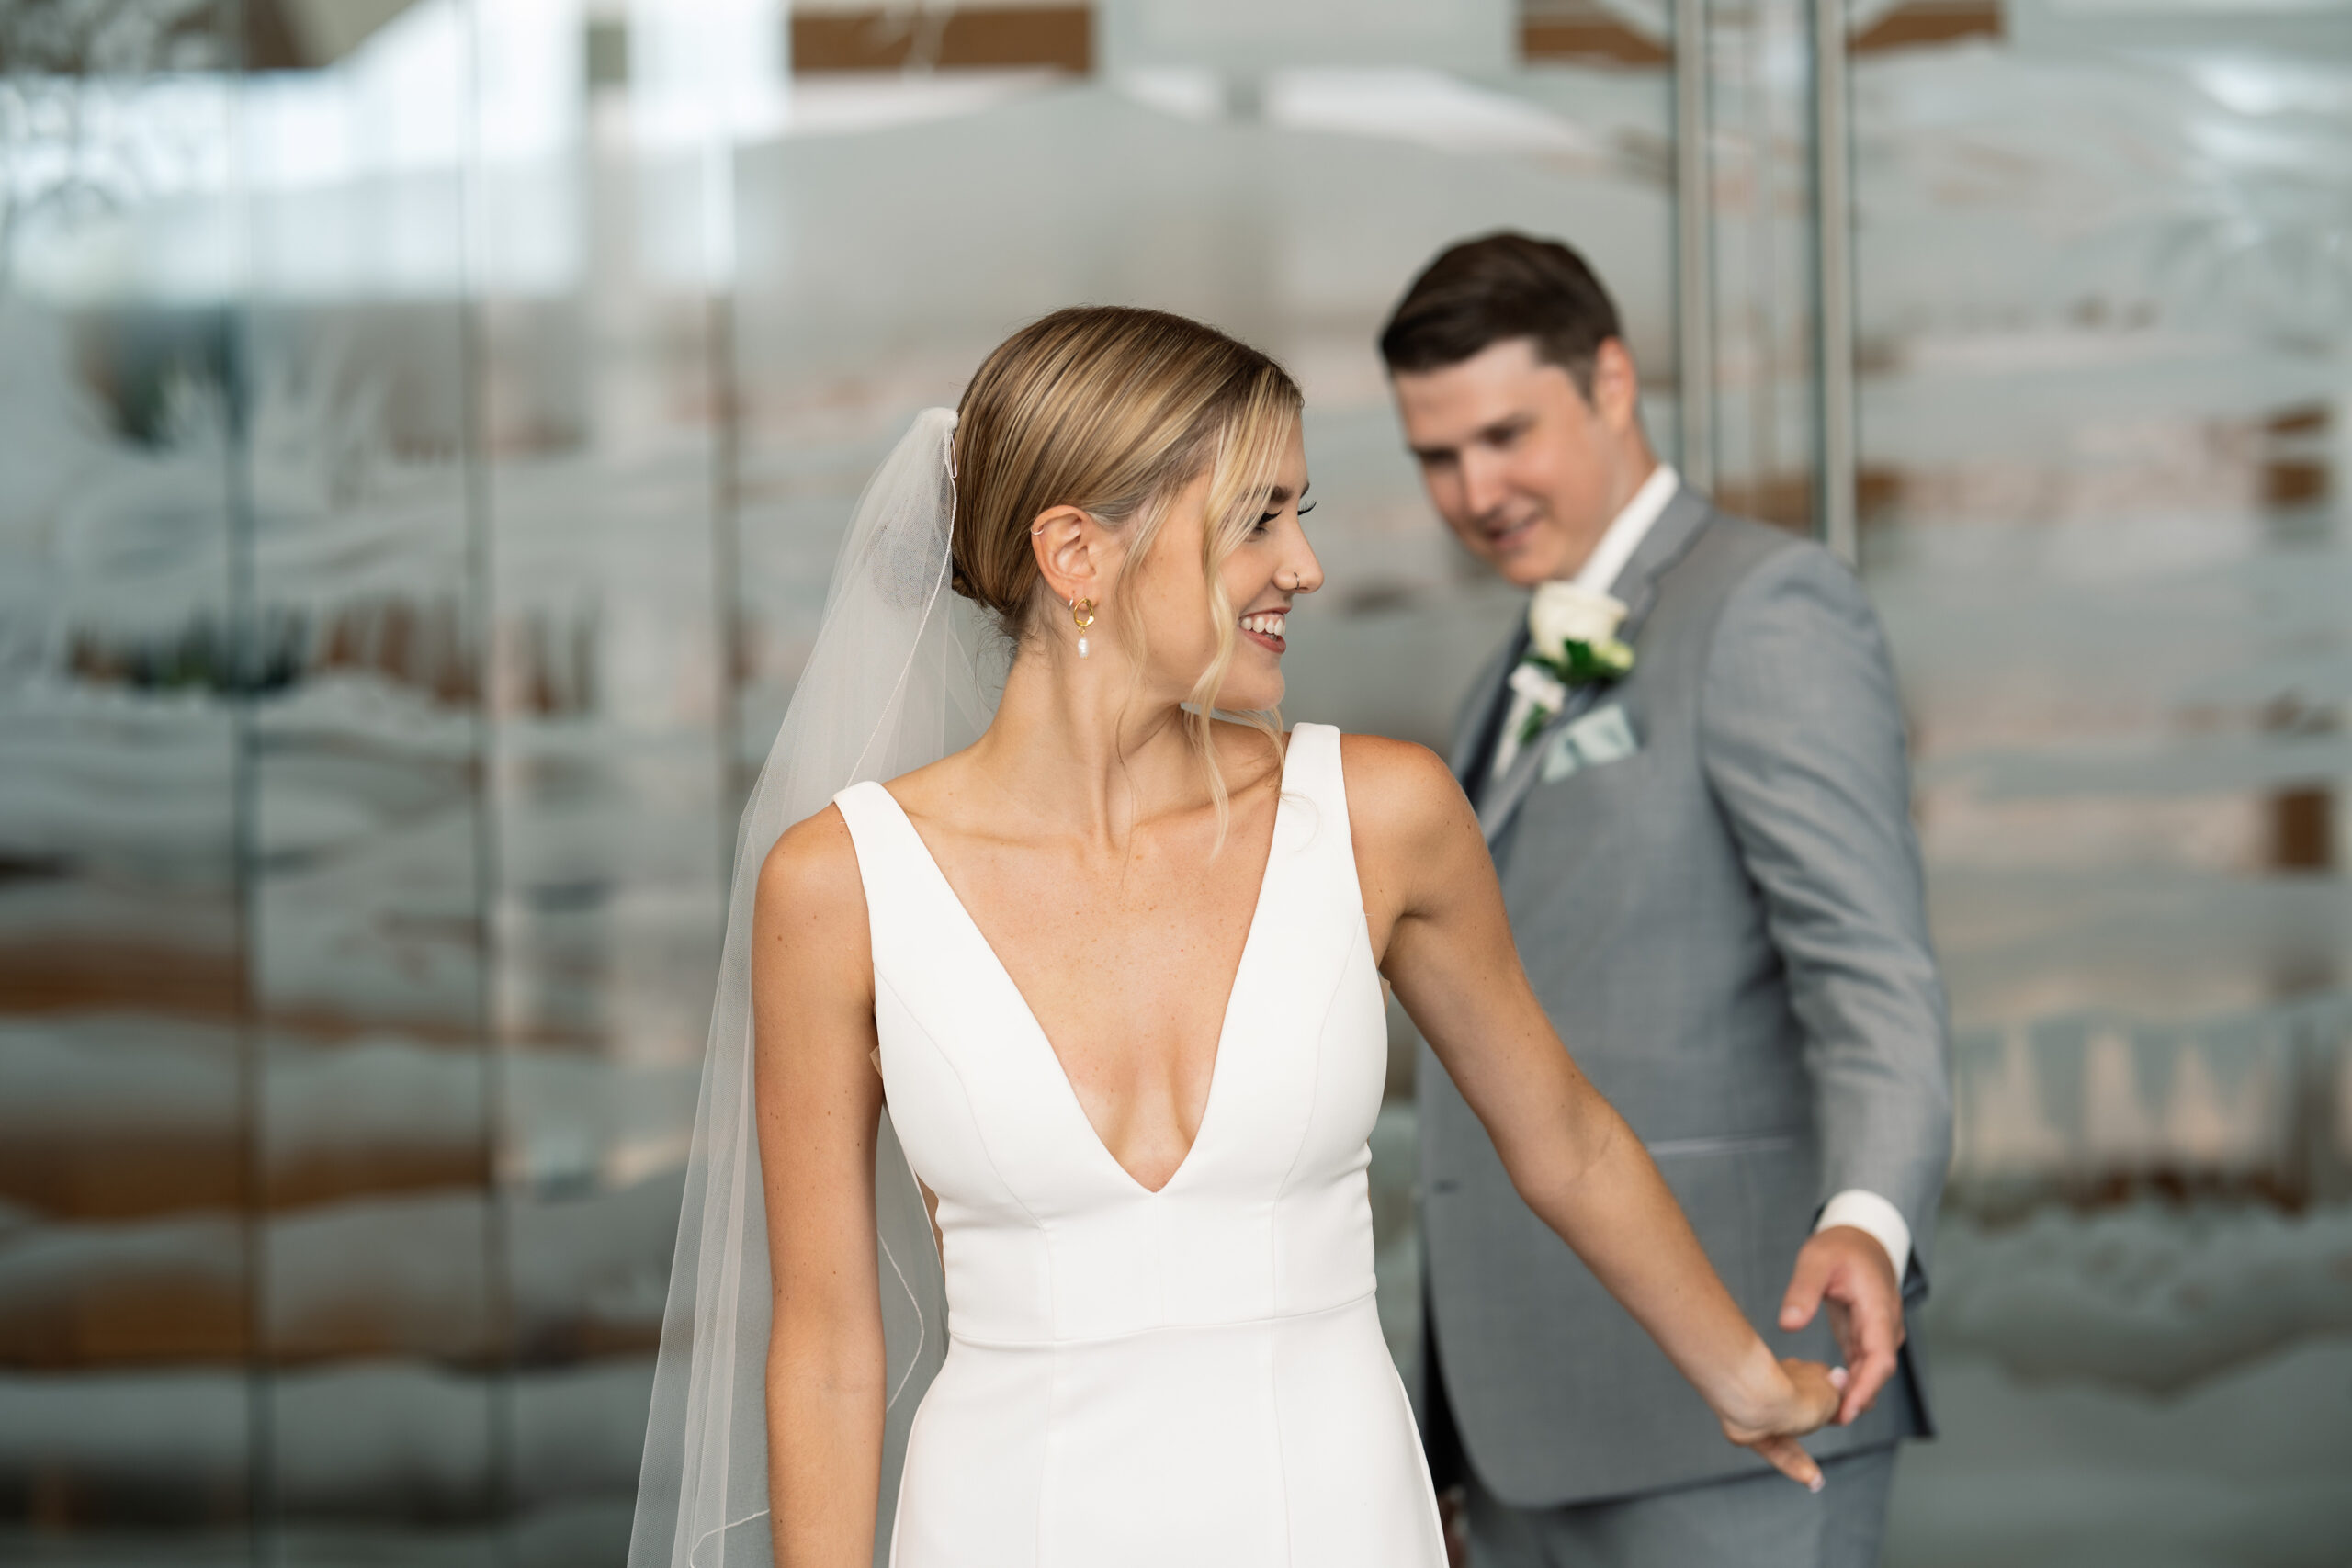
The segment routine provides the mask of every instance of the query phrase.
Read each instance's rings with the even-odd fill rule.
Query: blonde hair
[[[1016,639],[1029,634],[1046,594],[1029,531],[1040,514],[1057,506],[1073,506],[1124,535],[1130,569],[1148,555],[1176,494],[1206,472],[1210,477],[1202,560],[1217,650],[1188,695],[1184,727],[1208,778],[1221,846],[1229,818],[1227,795],[1213,748],[1213,711],[1238,643],[1232,605],[1221,584],[1220,568],[1261,518],[1304,401],[1296,384],[1272,358],[1208,326],[1168,312],[1119,307],[1079,307],[1055,312],[1021,330],[990,353],[962,396],[954,443],[957,485],[952,539],[952,581],[956,592],[989,611]],[[1272,713],[1248,716],[1281,755],[1279,718]],[[1126,645],[1140,665],[1139,619],[1128,615],[1120,621]],[[1110,612],[1125,610],[1136,572],[1124,570]]]

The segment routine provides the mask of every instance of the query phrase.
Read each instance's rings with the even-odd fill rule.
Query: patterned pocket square
[[[1542,761],[1540,775],[1544,783],[1555,782],[1584,768],[1599,766],[1632,756],[1638,749],[1638,740],[1622,706],[1614,704],[1585,715],[1566,727],[1548,745]]]

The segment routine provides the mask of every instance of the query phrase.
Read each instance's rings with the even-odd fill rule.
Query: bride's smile
[[[1057,677],[1086,678],[1115,700],[1126,720],[1213,696],[1214,707],[1234,713],[1270,712],[1282,703],[1288,615],[1297,597],[1317,591],[1324,573],[1303,526],[1309,481],[1302,436],[1295,427],[1283,434],[1270,483],[1259,491],[1254,508],[1211,494],[1217,473],[1202,472],[1170,497],[1159,526],[1137,540],[1134,524],[1112,524],[1075,506],[1054,507],[1032,527],[1043,579],[1065,607],[1064,615],[1047,618],[1047,649]],[[1092,601],[1085,654],[1076,652],[1079,616],[1069,612]],[[1130,566],[1130,552],[1138,547],[1144,558]]]
[[[1284,637],[1288,605],[1283,605],[1280,609],[1243,615],[1238,623],[1249,637],[1278,656],[1287,648]]]

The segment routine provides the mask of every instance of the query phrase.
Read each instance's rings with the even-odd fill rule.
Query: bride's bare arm
[[[751,933],[756,1118],[774,1290],[766,1381],[771,1522],[778,1568],[863,1568],[871,1559],[885,1411],[885,1351],[876,1272],[873,1178],[881,1085],[870,1055],[876,1045],[867,915],[854,848],[840,813],[831,807],[786,832],[763,864]]]
[[[1553,1028],[1518,959],[1492,861],[1470,806],[1442,761],[1420,746],[1349,735],[1342,751],[1359,866],[1375,952],[1398,997],[1491,1136],[1519,1194],[1580,1257],[1702,1393],[1735,1441],[1744,1442],[1797,1481],[1815,1483],[1819,1469],[1793,1438],[1834,1416],[1838,1397],[1826,1370],[1814,1363],[1778,1361],[1724,1287],[1640,1140],[1580,1072]]]

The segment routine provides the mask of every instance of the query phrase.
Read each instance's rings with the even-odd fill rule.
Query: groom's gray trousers
[[[1737,1565],[1741,1568],[1869,1568],[1877,1563],[1896,1450],[1890,1445],[1826,1461],[1824,1493],[1813,1495],[1776,1472],[1555,1508],[1524,1510],[1502,1503],[1472,1480],[1466,1499],[1472,1568],[1577,1568],[1621,1562]]]
[[[1779,1354],[1838,1361],[1826,1311],[1797,1335],[1774,1326],[1796,1256],[1827,1198],[1858,1188],[1893,1202],[1914,1238],[1905,1301],[1922,1296],[1950,1138],[1945,1002],[1928,938],[1901,709],[1877,621],[1851,572],[1812,542],[1723,514],[1687,486],[1672,500],[1616,581],[1637,662],[1617,684],[1580,690],[1500,777],[1487,777],[1523,632],[1498,649],[1466,706],[1453,761],[1487,830],[1519,952],[1535,990],[1577,1063],[1645,1141],[1727,1287]],[[1419,1086],[1428,1335],[1419,1398],[1439,1483],[1474,1478],[1491,1540],[1508,1540],[1494,1508],[1524,1514],[1527,1539],[1571,1542],[1578,1562],[1630,1565],[1818,1563],[1835,1541],[1870,1551],[1884,1513],[1884,1481],[1831,1484],[1816,1498],[1727,1443],[1702,1399],[1568,1248],[1521,1203],[1480,1122],[1425,1048]],[[1909,1348],[1870,1413],[1806,1440],[1819,1458],[1877,1451],[1932,1431],[1915,1321]],[[1737,1514],[1755,1519],[1759,1537],[1717,1555],[1694,1545]],[[1817,1551],[1770,1520],[1823,1519]],[[1792,1556],[1760,1550],[1774,1531],[1791,1537]]]

